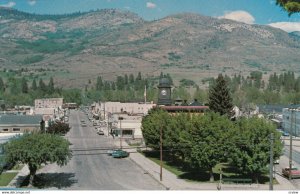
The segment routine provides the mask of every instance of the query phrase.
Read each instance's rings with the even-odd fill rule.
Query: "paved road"
[[[87,120],[87,116],[81,111],[71,111],[69,119],[70,125],[72,128],[66,136],[72,144],[70,149],[74,150],[72,159],[66,166],[60,167],[54,164],[47,165],[37,173],[45,173],[41,176],[48,181],[43,187],[46,188],[55,188],[71,190],[163,190],[164,187],[131,161],[129,158],[119,159],[112,158],[106,154],[106,150],[114,144],[113,140],[104,136],[99,136],[91,125],[91,123]],[[84,119],[88,125],[88,127],[81,127],[80,121]]]

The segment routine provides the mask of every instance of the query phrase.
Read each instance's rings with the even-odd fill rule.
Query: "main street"
[[[107,148],[112,148],[114,139],[103,136],[97,135],[94,128],[88,120],[86,115],[80,111],[71,111],[69,118],[70,127],[72,127],[69,133],[65,137],[72,143],[71,148],[73,151],[73,156],[67,165],[60,167],[55,164],[47,165],[37,172],[40,174],[45,173],[41,176],[46,180],[44,188],[55,188],[71,190],[162,190],[165,188],[145,172],[128,158],[116,159],[106,154]],[[80,120],[85,120],[88,126],[83,128],[80,124]]]

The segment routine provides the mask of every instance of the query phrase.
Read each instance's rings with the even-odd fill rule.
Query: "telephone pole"
[[[269,176],[270,178],[269,185],[269,190],[273,190],[273,146],[274,136],[272,132],[270,135],[270,162],[269,169],[270,167],[269,171],[270,170],[269,174],[270,172]]]

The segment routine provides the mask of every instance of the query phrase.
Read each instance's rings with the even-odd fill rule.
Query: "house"
[[[1,115],[0,118],[0,133],[22,133],[27,132],[40,131],[43,124],[43,122],[42,115],[37,115],[33,116],[29,115]]]

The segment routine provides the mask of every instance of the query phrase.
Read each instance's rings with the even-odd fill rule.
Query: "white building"
[[[118,137],[122,136],[124,138],[142,138],[141,123],[143,116],[147,115],[149,110],[156,106],[156,104],[150,103],[132,103],[110,102],[102,102],[100,103],[93,104],[94,113],[99,114],[101,119],[111,123],[112,125],[112,130]]]
[[[35,101],[35,105],[34,114],[37,115],[43,115],[43,119],[45,122],[45,127],[47,128],[49,125],[49,121],[52,120],[57,120],[63,117],[64,115],[64,111],[62,107],[63,105],[63,98],[46,98],[44,99],[36,99]]]

